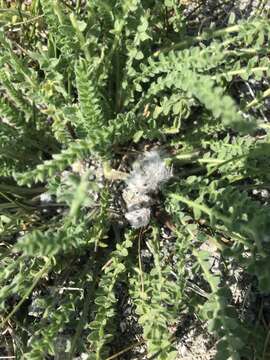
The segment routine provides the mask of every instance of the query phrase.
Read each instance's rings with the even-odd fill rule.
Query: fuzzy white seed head
[[[150,208],[154,202],[151,196],[151,194],[158,191],[161,185],[170,179],[172,175],[172,170],[165,165],[158,152],[153,150],[154,151],[146,152],[132,165],[132,170],[129,176],[126,180],[127,187],[123,192],[123,198],[126,204],[127,212],[125,216],[133,228],[139,228],[145,226],[149,223],[151,214]]]
[[[48,193],[43,193],[40,195],[40,199],[41,203],[48,203],[52,201],[52,196]]]
[[[149,152],[145,152],[139,160],[133,164],[133,169],[126,181],[128,188],[133,191],[143,194],[157,191],[161,185],[170,179],[172,175],[171,169],[167,167],[161,158],[157,151],[151,151]]]
[[[130,211],[138,209],[144,207],[148,207],[152,205],[152,201],[151,197],[146,194],[142,194],[138,192],[135,193],[128,188],[124,190],[122,195],[127,207],[128,211]]]
[[[149,221],[150,221],[151,211],[149,208],[144,208],[145,207],[142,208],[128,212],[125,215],[126,218],[132,227],[137,229],[145,226],[148,225]]]

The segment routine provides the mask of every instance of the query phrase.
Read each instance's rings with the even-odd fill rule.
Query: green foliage
[[[128,251],[132,246],[132,234],[127,234],[126,238],[123,243],[116,245],[116,250],[112,252],[108,261],[104,266],[103,270],[104,272],[101,276],[99,283],[99,286],[96,292],[95,301],[94,320],[89,325],[91,332],[88,338],[92,350],[91,352],[90,359],[94,359],[98,360],[103,358],[108,355],[108,349],[107,351],[105,345],[114,335],[110,334],[110,330],[107,330],[108,326],[115,314],[114,310],[114,306],[117,301],[114,293],[114,289],[118,279],[122,273],[126,270],[125,264],[125,260],[128,256]]]
[[[76,81],[79,99],[80,107],[80,117],[82,122],[81,126],[85,134],[91,134],[91,131],[104,125],[101,107],[95,89],[96,87],[93,80],[93,75],[91,76],[86,68],[87,64],[81,60],[77,64],[75,69],[76,75]]]
[[[154,227],[152,231],[152,239],[147,242],[147,246],[153,256],[154,262],[153,267],[149,273],[143,273],[141,269],[135,268],[136,274],[131,281],[131,295],[136,307],[136,311],[139,316],[139,322],[143,328],[143,334],[146,341],[149,354],[154,356],[157,352],[160,359],[174,359],[177,354],[171,342],[171,335],[167,328],[175,322],[175,317],[181,307],[181,299],[183,295],[181,292],[182,283],[170,280],[170,276],[172,269],[168,266],[164,266],[160,255],[158,230]]]
[[[232,15],[227,26],[224,19],[209,30],[197,31],[183,4],[175,0],[154,1],[136,0],[129,1],[111,0],[77,1],[35,0],[29,5],[19,2],[1,2],[0,19],[0,224],[1,248],[0,292],[1,328],[5,343],[3,355],[24,359],[66,358],[71,360],[76,357],[103,360],[119,352],[128,358],[133,354],[122,352],[124,343],[129,350],[134,339],[121,328],[121,311],[126,302],[131,306],[146,357],[167,360],[177,358],[176,342],[181,342],[182,317],[193,314],[205,327],[205,336],[214,334],[216,359],[267,359],[269,337],[259,316],[255,325],[238,305],[229,285],[234,269],[252,279],[252,286],[260,296],[268,296],[270,292],[269,262],[270,258],[269,233],[270,228],[269,187],[269,127],[266,122],[270,67],[268,46],[270,29],[268,16],[255,16],[237,20]],[[143,149],[151,149],[157,146],[161,148],[161,154],[173,168],[174,175],[155,197],[150,226],[132,232],[123,215],[125,211],[121,181],[130,170],[130,164]],[[247,84],[253,88],[252,99],[243,89]],[[219,269],[212,269],[212,257],[218,258]],[[170,231],[169,246],[163,232]],[[144,251],[149,253],[149,263],[143,258]]]
[[[20,185],[25,184],[29,184],[33,181],[37,182],[40,181],[44,181],[48,177],[52,176],[56,173],[66,168],[74,162],[87,156],[89,152],[89,144],[86,140],[82,140],[70,144],[68,148],[62,151],[62,153],[53,155],[53,159],[45,161],[44,163],[39,165],[33,170],[24,174],[19,174],[16,176]]]
[[[204,305],[202,311],[204,317],[209,320],[208,322],[209,332],[215,332],[220,338],[217,347],[218,352],[216,358],[217,359],[226,359],[231,357],[233,359],[240,359],[242,349],[245,345],[246,341],[244,329],[242,330],[240,321],[237,317],[237,313],[234,308],[230,304],[230,293],[226,288],[220,286],[220,280],[218,276],[211,274],[210,266],[208,260],[210,253],[202,251],[198,253],[195,251],[195,255],[203,271],[203,274],[211,289],[211,294],[208,300]]]

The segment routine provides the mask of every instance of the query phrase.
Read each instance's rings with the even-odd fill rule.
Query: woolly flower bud
[[[158,152],[153,150],[149,152],[145,152],[143,156],[139,160],[133,164],[133,169],[126,181],[127,185],[129,189],[142,194],[153,192],[157,191],[163,183],[169,180],[172,176],[172,172],[170,168],[168,168],[162,160]]]
[[[150,207],[154,203],[149,194],[156,192],[162,184],[170,179],[172,175],[172,170],[165,165],[157,151],[149,151],[151,152],[146,152],[133,164],[131,173],[130,174],[126,181],[127,187],[123,192],[123,198],[126,204],[127,210],[128,212],[124,215],[134,229],[146,226],[150,220],[151,212]]]
[[[143,207],[147,207],[151,206],[152,202],[152,199],[148,195],[137,192],[136,193],[128,189],[125,189],[122,195],[127,207],[128,211],[135,210]]]
[[[138,228],[146,226],[149,223],[151,214],[151,210],[148,208],[142,208],[137,210],[131,211],[125,214],[125,216],[128,221],[133,228]]]
[[[40,199],[41,203],[48,203],[52,201],[52,196],[48,193],[43,193],[40,195]]]

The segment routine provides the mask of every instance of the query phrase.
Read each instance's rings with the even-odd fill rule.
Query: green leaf
[[[140,130],[136,132],[133,137],[133,141],[136,143],[138,143],[143,135],[144,134],[143,130]]]

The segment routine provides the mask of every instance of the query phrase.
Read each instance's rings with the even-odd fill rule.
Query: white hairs
[[[151,214],[151,210],[148,208],[143,207],[143,208],[136,210],[130,211],[125,214],[126,219],[129,221],[130,225],[134,228],[140,228],[145,226],[149,224]]]
[[[124,215],[127,219],[133,228],[138,228],[145,226],[149,223],[151,213],[150,206],[154,203],[150,195],[156,192],[160,189],[161,185],[170,179],[172,175],[172,170],[167,167],[156,150],[153,150],[145,153],[132,165],[132,170],[126,181],[127,187],[122,194],[127,207],[128,212]]]
[[[45,204],[48,203],[52,201],[52,197],[49,193],[45,192],[46,193],[42,193],[40,196],[40,199],[41,203]]]
[[[149,152],[145,152],[142,157],[135,162],[132,167],[133,169],[130,174],[126,181],[128,188],[143,194],[157,191],[161,185],[170,179],[172,175],[171,169],[167,167],[161,158],[157,151],[154,150]]]

